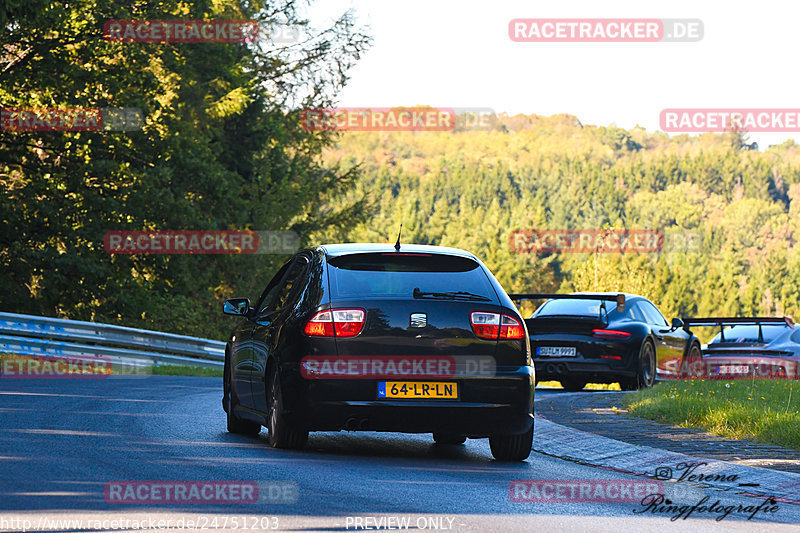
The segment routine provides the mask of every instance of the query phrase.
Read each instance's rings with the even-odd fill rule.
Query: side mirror
[[[671,326],[673,330],[676,330],[680,328],[684,327],[684,323],[680,318],[676,317],[672,319],[672,321]]]
[[[223,308],[223,313],[227,315],[242,316],[247,316],[251,308],[249,298],[233,298],[225,301]]]

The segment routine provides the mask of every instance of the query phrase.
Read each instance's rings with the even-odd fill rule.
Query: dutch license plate
[[[576,357],[576,347],[557,347],[543,346],[536,348],[536,355],[542,356],[561,357]]]
[[[720,374],[749,374],[750,370],[749,365],[719,365],[717,373]]]
[[[378,398],[397,398],[404,399],[411,398],[434,399],[458,399],[458,386],[456,382],[417,382],[395,381],[378,382]]]

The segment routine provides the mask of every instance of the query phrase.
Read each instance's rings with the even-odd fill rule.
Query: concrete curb
[[[676,499],[691,498],[702,493],[701,487],[708,487],[761,498],[770,496],[777,501],[800,505],[800,474],[772,470],[711,459],[707,459],[654,448],[634,445],[559,425],[540,417],[536,417],[533,450],[544,454],[621,472],[658,479],[664,482],[665,497]],[[688,479],[693,475],[702,475],[702,478]],[[686,465],[699,464],[693,470]],[[682,474],[684,479],[678,482]]]

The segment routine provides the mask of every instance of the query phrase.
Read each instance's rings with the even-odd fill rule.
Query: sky
[[[372,47],[352,70],[349,85],[341,92],[338,104],[343,107],[380,107],[426,105],[445,107],[487,107],[497,112],[549,115],[565,113],[577,116],[583,124],[629,127],[640,126],[650,131],[659,130],[659,113],[666,108],[800,108],[800,70],[796,53],[800,36],[800,3],[791,0],[733,1],[585,1],[579,0],[555,2],[496,0],[316,0],[308,13],[313,23],[322,24],[350,8],[375,39]],[[517,43],[508,38],[508,22],[516,18],[674,18],[703,20],[704,37],[698,42],[616,43]],[[760,148],[792,138],[800,143],[800,133],[750,133],[750,141],[758,141]]]

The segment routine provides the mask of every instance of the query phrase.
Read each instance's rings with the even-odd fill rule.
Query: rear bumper
[[[596,360],[557,358],[549,358],[545,359],[534,359],[537,381],[558,381],[562,379],[572,379],[603,383],[617,381],[621,378],[633,377],[637,374],[635,370],[620,367],[618,363]]]
[[[344,429],[414,433],[446,432],[475,437],[525,433],[533,423],[534,372],[532,367],[524,366],[511,369],[498,369],[494,376],[462,378],[451,380],[458,384],[459,400],[402,400],[377,398],[378,379],[352,380],[305,380],[292,368],[286,368],[287,410],[297,424],[311,431],[334,431]]]
[[[531,335],[531,346],[537,381],[544,381],[570,379],[602,383],[617,382],[621,378],[628,378],[636,375],[636,364],[640,342],[632,340],[621,341],[600,339],[584,335],[571,335],[556,333]],[[564,357],[542,356],[536,351],[543,346],[572,347],[578,352],[575,356]],[[605,356],[619,357],[619,359],[602,358]]]
[[[683,379],[693,378],[714,379],[800,379],[800,359],[790,355],[776,356],[764,355],[760,353],[750,353],[746,354],[727,352],[720,350],[703,356],[703,358],[694,365],[687,368],[687,375],[677,376]]]

